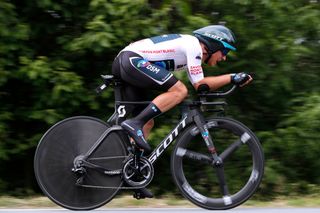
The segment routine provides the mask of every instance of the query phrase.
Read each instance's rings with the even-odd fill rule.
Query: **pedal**
[[[153,198],[153,196],[152,191],[151,193],[148,189],[144,188],[140,188],[142,189],[138,189],[134,190],[134,194],[133,197],[139,200],[139,199],[152,198]]]
[[[146,198],[143,196],[142,195],[140,192],[135,192],[133,195],[133,197],[137,199],[137,200],[144,199]]]

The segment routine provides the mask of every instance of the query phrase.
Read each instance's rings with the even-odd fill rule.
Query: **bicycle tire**
[[[37,181],[44,194],[50,198],[55,203],[65,208],[73,210],[88,210],[97,208],[109,202],[116,194],[123,183],[120,175],[107,176],[93,169],[88,168],[84,177],[85,184],[92,185],[112,186],[116,188],[112,189],[89,188],[76,185],[77,176],[72,172],[74,157],[85,154],[104,131],[110,128],[108,124],[94,117],[80,116],[76,116],[60,121],[48,130],[41,139],[35,152],[34,165],[34,170]],[[117,132],[113,132],[107,136],[103,142],[98,148],[87,160],[94,159],[104,159],[101,157],[125,156],[127,152]],[[106,160],[99,162],[94,162],[100,165],[112,169],[121,169],[123,159],[116,158],[112,160]]]
[[[264,169],[264,156],[261,144],[258,139],[250,129],[241,123],[233,119],[227,118],[211,118],[206,121],[209,132],[214,142],[215,147],[219,156],[224,158],[224,171],[225,179],[229,189],[229,195],[223,196],[219,187],[219,182],[212,164],[203,164],[194,159],[187,158],[186,151],[191,151],[204,154],[210,157],[207,147],[197,127],[193,124],[181,133],[181,137],[178,138],[171,157],[171,170],[174,181],[178,187],[183,196],[198,206],[210,210],[224,210],[236,207],[250,198],[255,192],[262,180]],[[223,151],[238,140],[239,147],[227,157],[223,155]],[[241,142],[242,135],[247,137],[245,143]]]

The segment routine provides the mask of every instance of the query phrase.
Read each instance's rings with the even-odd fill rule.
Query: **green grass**
[[[138,208],[155,207],[157,208],[180,207],[188,208],[197,207],[185,199],[178,198],[170,195],[164,196],[160,198],[154,199],[148,199],[138,200],[134,199],[131,195],[123,195],[117,197],[102,208],[118,208],[131,207]],[[241,207],[247,208],[254,207],[320,207],[320,195],[311,195],[303,197],[279,197],[273,200],[268,201],[264,201],[250,200],[245,203]],[[0,199],[0,208],[60,208],[46,197],[34,197],[18,198],[14,197],[2,196]]]
[[[34,197],[20,198],[4,196],[1,196],[0,199],[0,208],[44,208],[49,207],[47,208],[57,207],[57,205],[52,202],[46,197]]]

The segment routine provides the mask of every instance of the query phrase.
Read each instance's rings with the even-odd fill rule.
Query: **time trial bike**
[[[240,122],[222,115],[226,102],[216,98],[223,98],[232,93],[238,87],[234,86],[226,92],[211,92],[201,88],[195,100],[185,101],[180,105],[181,111],[181,119],[177,124],[150,154],[146,155],[137,147],[127,133],[119,124],[129,116],[133,105],[146,104],[150,102],[131,102],[122,100],[122,89],[125,83],[110,75],[103,76],[104,82],[97,90],[101,92],[110,85],[114,87],[115,99],[115,113],[105,122],[95,117],[79,116],[67,118],[55,124],[44,134],[39,143],[34,157],[34,168],[37,181],[44,194],[57,204],[65,208],[73,210],[88,210],[98,208],[112,200],[120,190],[144,188],[154,179],[154,164],[176,139],[171,155],[171,171],[174,182],[183,196],[196,205],[205,209],[218,210],[234,208],[249,199],[257,189],[262,179],[264,170],[264,157],[262,148],[258,139],[250,129]],[[209,117],[205,114],[214,114],[214,117]],[[209,101],[212,97],[216,101]]]

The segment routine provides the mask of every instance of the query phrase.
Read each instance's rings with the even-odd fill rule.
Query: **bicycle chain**
[[[151,181],[139,186],[118,187],[117,187],[99,186],[91,185],[76,183],[75,185],[82,187],[89,188],[106,189],[137,189],[144,188],[149,185],[149,184]],[[120,170],[109,171],[105,171],[104,174],[114,175],[115,174],[120,174],[122,173],[122,169],[118,169]],[[128,155],[128,156],[122,156],[125,157],[126,158],[125,161],[129,159],[133,156],[132,155]],[[103,159],[106,159],[116,158],[123,157],[121,156],[117,156],[115,157],[108,157]],[[89,164],[90,165],[91,163],[87,161],[85,163]],[[91,160],[95,160],[93,157]],[[122,186],[123,184],[125,182],[122,182]],[[101,157],[100,159],[102,159]],[[109,172],[111,173],[108,173]]]
[[[145,188],[145,187],[149,185],[147,184],[145,184],[141,186],[135,187],[131,186],[133,187],[115,187],[99,186],[90,185],[82,184],[75,184],[78,186],[88,188],[106,189],[129,189],[127,190],[132,189],[136,189]]]

